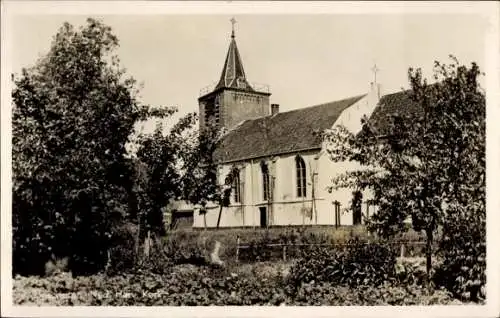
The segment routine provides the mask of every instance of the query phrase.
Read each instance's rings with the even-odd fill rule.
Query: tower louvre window
[[[215,120],[218,125],[219,124],[220,118],[220,104],[219,97],[218,95],[215,99],[215,108],[214,106]]]

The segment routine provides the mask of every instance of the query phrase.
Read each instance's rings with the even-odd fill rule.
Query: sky
[[[487,22],[482,16],[458,14],[441,15],[433,14],[389,14],[256,15],[246,14],[222,15],[189,15],[163,14],[161,15],[17,15],[12,24],[12,69],[16,74],[24,67],[33,65],[37,58],[48,51],[52,38],[64,21],[81,26],[88,16],[98,18],[111,27],[121,44],[116,53],[129,74],[142,83],[141,102],[157,106],[178,106],[180,115],[198,110],[197,98],[201,89],[219,79],[230,40],[231,28],[230,18],[234,16],[237,21],[235,27],[236,39],[248,81],[270,85],[271,103],[280,104],[280,112],[346,98],[367,92],[375,76],[371,70],[375,63],[380,70],[377,74],[377,82],[381,84],[383,93],[393,93],[408,85],[407,72],[409,67],[422,67],[425,76],[431,77],[434,60],[449,62],[448,55],[453,54],[463,63],[477,62],[484,70],[485,56],[484,41]]]

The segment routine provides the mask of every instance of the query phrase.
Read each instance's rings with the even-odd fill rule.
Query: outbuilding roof
[[[423,112],[422,107],[412,100],[411,101],[407,90],[385,95],[381,97],[375,109],[369,119],[369,123],[377,130],[378,134],[382,135],[386,133],[390,123],[390,116],[397,115],[401,115],[418,114]]]

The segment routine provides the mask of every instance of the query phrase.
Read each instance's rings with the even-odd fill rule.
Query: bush
[[[204,265],[210,262],[209,256],[214,244],[213,240],[203,235],[191,235],[194,233],[184,232],[178,232],[171,235],[167,234],[166,238],[159,239],[156,243],[166,256],[175,264],[183,264]]]
[[[135,267],[137,259],[136,250],[135,251],[137,237],[136,237],[138,228],[137,225],[131,223],[127,223],[115,228],[113,232],[111,247],[109,251],[109,256],[107,269],[109,273],[127,272],[131,270]]]
[[[144,254],[144,244],[139,244],[137,251],[137,225],[127,223],[116,229],[113,236],[113,245],[110,250],[108,264],[106,268],[106,272],[109,276],[124,273],[151,272],[157,274],[163,274],[169,271],[173,263],[169,250],[162,240],[153,234],[151,237],[151,244],[148,256]]]
[[[428,276],[426,270],[426,257],[417,257],[415,258],[408,258],[398,259],[396,265],[396,277],[398,284],[405,286],[425,286],[428,281]],[[440,266],[441,262],[438,258],[434,257],[432,260],[432,268],[434,269]],[[433,274],[433,271],[431,271],[431,278]]]
[[[437,268],[434,277],[435,284],[446,288],[459,298],[476,302],[485,299],[486,269],[486,234],[485,213],[483,209],[482,211],[463,211],[469,213],[458,213],[450,214],[449,219],[445,224],[444,231],[444,235],[440,245],[443,261],[442,265]]]
[[[396,254],[390,246],[382,243],[364,243],[357,241],[352,241],[343,249],[333,249],[329,247],[315,247],[305,251],[303,257],[296,262],[292,267],[290,272],[289,283],[294,286],[298,286],[315,281],[329,282],[339,285],[344,285],[354,287],[361,285],[365,285],[378,286],[387,281],[395,278],[395,274]]]
[[[45,276],[49,276],[57,274],[63,272],[67,271],[68,267],[68,257],[62,258],[58,258],[52,257],[52,259],[48,261],[45,265]]]
[[[408,305],[433,305],[460,304],[460,302],[453,299],[450,294],[442,290],[428,292],[423,288],[416,286],[407,287],[399,286],[393,286],[390,284],[384,284],[378,287],[368,286],[363,286],[363,288],[353,288],[345,286],[337,286],[330,282],[320,282],[316,283],[309,283],[301,285],[290,304],[297,305],[310,305],[349,306],[357,306],[361,305],[370,306],[397,305],[397,306]]]

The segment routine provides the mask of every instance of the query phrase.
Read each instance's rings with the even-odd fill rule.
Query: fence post
[[[144,254],[146,257],[147,259],[149,256],[151,239],[150,238],[150,230],[148,230],[146,240],[145,238],[144,250]]]
[[[236,255],[236,262],[238,262],[239,256],[239,252],[240,240],[239,236],[237,236],[237,240]]]
[[[286,250],[287,246],[285,245],[283,245],[283,261],[286,262]]]
[[[404,257],[405,253],[405,248],[404,243],[401,243],[400,256],[402,258]]]

